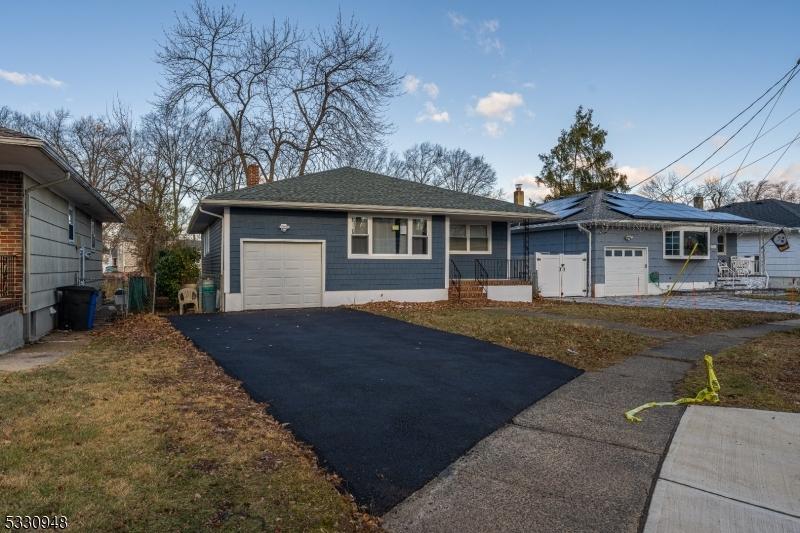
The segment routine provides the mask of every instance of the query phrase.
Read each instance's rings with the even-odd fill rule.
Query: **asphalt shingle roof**
[[[8,138],[31,139],[37,139],[37,138],[23,133],[18,131],[3,127],[0,127],[0,137]]]
[[[713,210],[715,211],[729,213],[757,220],[764,221],[788,227],[800,227],[800,204],[774,199],[767,199],[754,201],[736,203],[730,204]]]
[[[261,201],[306,204],[317,204],[378,206],[446,210],[451,209],[460,211],[493,212],[516,214],[526,214],[542,217],[552,215],[546,211],[505,201],[445,189],[349,167],[343,167],[337,169],[307,174],[234,191],[207,196],[203,201],[212,200],[215,204],[227,199],[233,203],[240,201]]]

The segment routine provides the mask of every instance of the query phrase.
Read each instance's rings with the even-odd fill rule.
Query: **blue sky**
[[[537,155],[550,149],[579,104],[595,109],[595,120],[609,132],[607,145],[633,180],[664,165],[725,122],[787,71],[800,55],[796,37],[800,5],[793,2],[570,2],[382,2],[378,1],[298,2],[237,1],[236,6],[257,24],[288,17],[304,29],[330,24],[339,9],[378,29],[391,50],[397,72],[406,75],[408,93],[393,100],[388,115],[397,127],[389,146],[399,150],[426,139],[484,155],[497,169],[501,186],[509,192],[517,181],[524,181],[529,195],[543,193],[527,183],[541,168]],[[162,77],[154,58],[157,44],[177,12],[189,9],[189,1],[89,2],[49,2],[32,0],[3,4],[4,31],[0,33],[0,103],[26,112],[66,107],[75,115],[104,113],[117,97],[138,113],[145,113]],[[800,113],[754,145],[750,160],[790,140],[800,129]],[[770,177],[797,180],[800,176],[800,148],[793,146]],[[798,80],[787,89],[772,118],[772,124],[800,106]],[[762,178],[772,162],[768,160],[745,171],[744,178]],[[736,149],[753,138],[760,120],[730,144]],[[726,138],[721,136],[699,151],[703,156]],[[719,170],[735,169],[740,157],[735,157]],[[683,162],[676,169],[686,171],[696,159]]]

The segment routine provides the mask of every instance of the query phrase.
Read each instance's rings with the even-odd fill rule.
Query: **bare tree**
[[[318,29],[309,46],[304,47],[298,55],[297,71],[301,74],[293,91],[296,107],[303,124],[305,138],[302,145],[298,174],[303,175],[311,160],[317,154],[334,153],[372,146],[390,131],[390,127],[383,115],[388,99],[396,94],[400,79],[391,69],[392,57],[376,32],[372,33],[352,17],[346,24],[340,13],[330,31]]]
[[[263,145],[276,138],[283,139],[278,132],[282,126],[277,123],[262,125],[263,115],[276,116],[272,103],[277,100],[275,92],[287,86],[283,77],[287,74],[298,40],[296,30],[287,22],[280,24],[274,21],[269,28],[257,30],[230,7],[213,8],[198,0],[194,5],[191,13],[180,16],[175,26],[168,32],[157,56],[159,63],[165,68],[166,82],[163,97],[167,105],[174,106],[183,100],[206,110],[215,110],[225,118],[230,129],[234,148],[243,169],[250,161],[259,164],[263,173],[274,177],[277,160],[280,154],[281,144],[267,147]],[[268,161],[266,170],[261,160]]]
[[[729,203],[735,199],[735,188],[733,183],[729,180],[719,177],[712,177],[705,180],[703,184],[698,187],[695,194],[702,196],[709,201],[711,208],[719,208]]]
[[[400,164],[398,170],[398,177],[425,184],[441,185],[444,180],[442,176],[443,166],[443,161],[447,151],[443,146],[427,142],[415,145],[403,152]]]
[[[746,180],[736,183],[736,190],[735,192],[736,200],[741,201],[754,201],[763,199],[769,196],[771,186],[769,181],[765,179],[762,179],[756,182]]]
[[[486,162],[483,156],[474,156],[465,150],[460,148],[446,151],[440,163],[441,181],[438,185],[447,189],[478,195],[491,196],[495,193],[497,181],[496,173],[490,164]]]
[[[776,182],[770,187],[769,196],[771,198],[792,202],[800,202],[800,191],[795,183],[793,183],[783,180],[785,181]]]
[[[645,183],[637,192],[643,196],[655,200],[676,203],[691,203],[694,193],[693,189],[682,181],[682,178],[675,173],[671,171],[665,175],[663,174],[654,177]]]

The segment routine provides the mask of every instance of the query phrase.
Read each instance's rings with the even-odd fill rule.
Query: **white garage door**
[[[605,274],[604,295],[611,296],[646,295],[648,283],[647,248],[609,247],[605,247]]]
[[[286,242],[244,242],[242,278],[244,310],[283,308],[321,307],[322,303],[322,245],[318,243]]]

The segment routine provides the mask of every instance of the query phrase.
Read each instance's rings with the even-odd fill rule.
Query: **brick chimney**
[[[516,184],[514,193],[513,197],[514,199],[514,203],[518,205],[524,205],[524,192],[521,184]]]
[[[695,208],[700,209],[704,209],[704,197],[700,195],[696,195],[693,199],[693,204]]]
[[[251,187],[259,184],[260,178],[260,170],[258,164],[249,164],[246,168],[246,183],[247,187]]]

